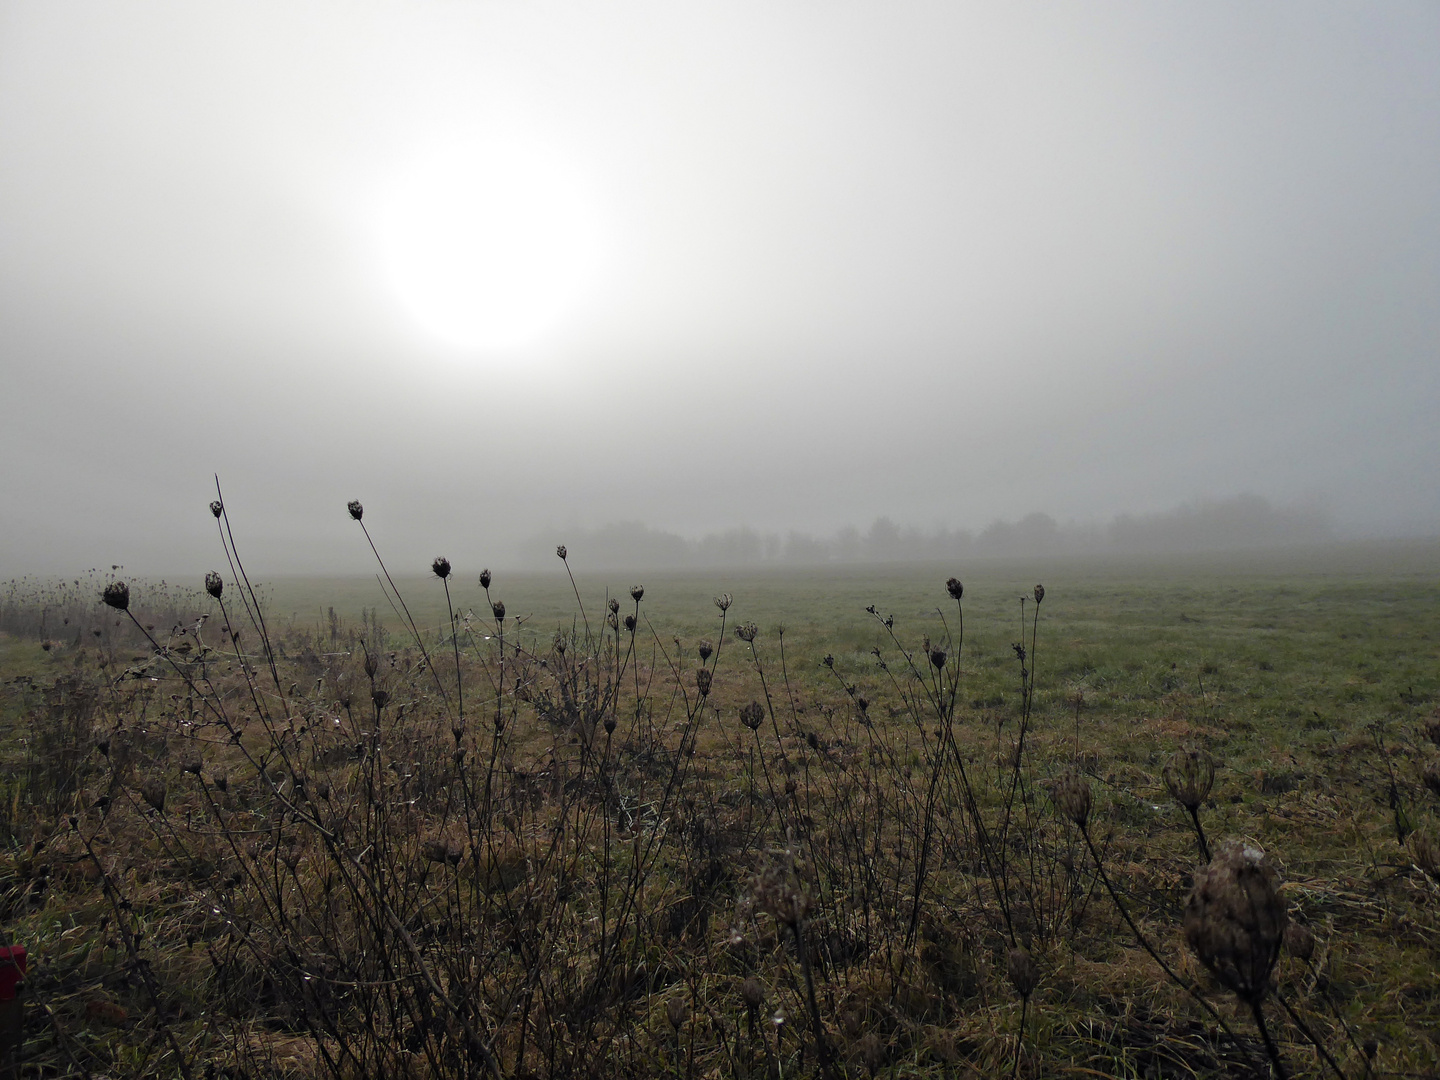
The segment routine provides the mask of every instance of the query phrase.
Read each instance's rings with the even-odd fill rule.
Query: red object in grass
[[[0,947],[0,1001],[12,1000],[16,997],[17,983],[26,975],[27,955],[25,946]]]

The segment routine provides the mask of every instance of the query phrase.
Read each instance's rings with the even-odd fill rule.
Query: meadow
[[[438,562],[391,579],[246,579],[238,564],[186,588],[117,578],[13,582],[0,590],[0,906],[5,940],[29,949],[20,1076],[423,1077],[1435,1076],[1440,1045],[1440,544],[1416,543],[1209,556],[620,575],[585,571],[583,552],[567,552],[550,574],[512,575]]]

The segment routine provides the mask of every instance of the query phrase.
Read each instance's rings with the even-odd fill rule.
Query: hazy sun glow
[[[558,158],[520,140],[494,137],[453,144],[424,156],[400,175],[381,208],[380,237],[385,270],[399,299],[418,324],[434,337],[464,349],[491,350],[527,345],[553,328],[573,307],[592,276],[598,255],[599,233],[595,211],[584,190]]]

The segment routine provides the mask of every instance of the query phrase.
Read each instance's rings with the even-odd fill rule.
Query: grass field
[[[566,573],[494,578],[486,595],[469,567],[449,578],[456,634],[439,577],[397,578],[425,653],[374,580],[275,579],[260,586],[267,634],[245,618],[228,577],[222,599],[131,583],[130,615],[98,603],[101,582],[16,584],[0,601],[5,933],[32,951],[24,1075],[242,1075],[1111,1076],[1262,1075],[1279,1062],[1291,1075],[1433,1075],[1440,1055],[1440,708],[1440,544],[1409,544],[1147,561],[1100,560],[692,574],[587,574],[575,553],[579,604]],[[1279,873],[1282,918],[1311,932],[1268,960],[1248,999],[1212,948],[1204,965],[1181,931],[1199,857],[1196,822],[1210,846],[1242,838]],[[1192,819],[1162,775],[1185,747],[1216,765]],[[963,602],[946,593],[950,573],[964,578]],[[205,612],[198,632],[166,633]],[[1246,948],[1270,948],[1250,925]]]

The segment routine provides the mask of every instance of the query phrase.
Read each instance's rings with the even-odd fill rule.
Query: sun
[[[448,143],[417,158],[396,180],[382,204],[378,229],[383,267],[396,296],[415,322],[433,338],[467,351],[493,351],[528,346],[556,327],[573,309],[594,275],[600,247],[597,214],[582,184],[557,156],[521,139],[492,136]]]

